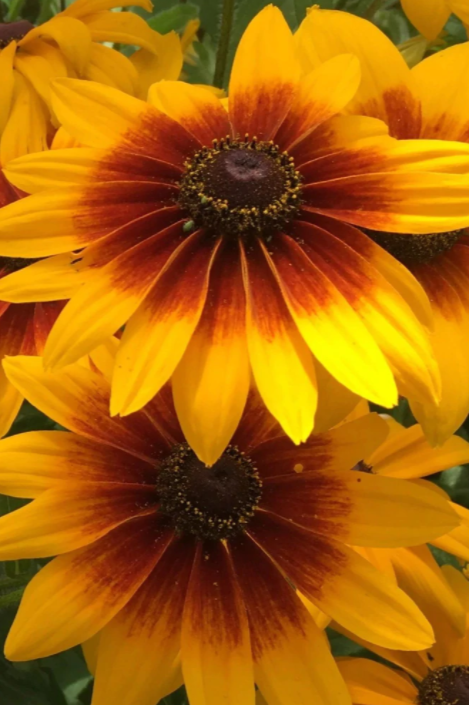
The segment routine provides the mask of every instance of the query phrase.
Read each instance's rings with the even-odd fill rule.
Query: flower
[[[469,24],[469,8],[467,0],[432,0],[432,3],[427,0],[401,0],[402,8],[410,21],[426,39],[431,40],[435,39],[444,27],[449,18],[451,13],[455,13],[464,23]]]
[[[394,136],[425,141],[432,138],[469,142],[469,125],[466,114],[466,107],[469,96],[469,44],[463,44],[441,51],[409,70],[396,48],[383,33],[366,20],[344,13],[312,10],[296,35],[296,42],[306,68],[329,60],[342,51],[352,51],[360,57],[364,81],[346,110],[351,113],[363,114],[385,120]],[[448,232],[431,234],[424,238],[415,235],[365,231],[374,241],[408,268],[428,295],[433,317],[432,344],[442,377],[442,394],[438,403],[428,400],[423,403],[409,394],[412,410],[433,444],[443,443],[462,424],[469,412],[469,366],[467,358],[467,338],[469,331],[469,238],[464,230],[448,228]],[[349,229],[349,238],[362,237]],[[461,165],[461,171],[467,171],[467,166]],[[458,169],[457,158],[452,167]]]
[[[414,581],[415,592],[414,597],[430,614],[436,637],[436,643],[429,651],[412,654],[388,651],[384,657],[404,670],[399,670],[362,658],[344,659],[339,661],[338,665],[350,691],[353,703],[373,702],[377,705],[386,705],[391,702],[395,705],[456,705],[465,705],[469,692],[469,585],[463,574],[453,567],[446,564],[441,570],[434,564],[428,574],[429,581],[422,584]],[[452,605],[457,619],[451,619],[442,607],[441,599],[443,595]]]
[[[459,228],[469,223],[469,183],[459,175],[427,174],[428,163],[446,168],[468,162],[469,146],[445,142],[396,142],[381,122],[364,117],[332,117],[346,106],[360,83],[358,59],[349,55],[339,56],[302,79],[291,32],[278,8],[266,7],[251,23],[238,46],[229,87],[229,112],[213,92],[188,84],[165,81],[151,87],[149,105],[107,87],[81,81],[56,80],[54,106],[62,125],[84,148],[25,157],[9,165],[7,175],[18,186],[35,195],[0,212],[0,256],[47,256],[75,249],[75,269],[88,272],[87,281],[66,306],[50,335],[43,355],[48,368],[70,364],[126,324],[116,361],[111,402],[111,414],[129,414],[145,406],[171,376],[177,411],[187,440],[207,465],[215,462],[231,438],[243,411],[252,377],[267,407],[296,444],[306,439],[313,428],[321,364],[337,382],[334,400],[348,390],[388,407],[396,403],[398,391],[422,401],[439,398],[439,380],[427,335],[417,318],[428,322],[428,303],[421,288],[407,270],[343,220],[372,229],[424,232]],[[0,298],[18,301],[33,274],[27,271],[1,281]]]
[[[362,462],[358,464],[356,469],[384,477],[395,478],[412,481],[419,480],[420,484],[436,492],[435,485],[421,479],[457,466],[469,463],[469,443],[460,436],[452,436],[439,447],[432,447],[426,438],[421,425],[415,424],[406,428],[390,417],[383,417],[389,428],[389,433],[383,441],[370,455],[363,458]],[[469,561],[469,510],[463,506],[451,501],[448,496],[448,500],[460,519],[460,525],[447,534],[431,541],[433,545],[465,561]],[[362,402],[357,410],[346,418],[348,420],[360,418],[360,413],[368,413],[367,405]],[[443,488],[438,488],[439,494],[444,496]]]
[[[143,19],[132,13],[109,12],[117,3],[112,0],[77,0],[48,21],[36,27],[26,20],[9,23],[0,23],[0,74],[2,78],[2,104],[0,108],[0,164],[4,166],[9,160],[26,153],[42,151],[47,148],[58,125],[51,103],[50,79],[69,76],[96,81],[145,98],[149,84],[162,78],[177,79],[182,66],[182,52],[179,39],[175,33],[163,36],[150,29]],[[116,42],[143,47],[129,59],[121,53],[103,45],[99,42]],[[137,5],[151,11],[151,0],[139,0],[135,3],[125,0],[117,6]]]
[[[106,369],[101,374],[88,365],[73,364],[55,373],[45,372],[40,358],[20,356],[4,361],[7,376],[30,402],[69,431],[29,432],[0,441],[0,489],[9,495],[34,498],[33,502],[0,519],[0,560],[58,555],[35,576],[27,588],[6,644],[7,657],[14,660],[35,659],[83,643],[98,649],[94,703],[152,704],[178,685],[181,671],[191,700],[217,704],[230,696],[231,702],[254,702],[254,680],[269,701],[347,703],[347,699],[325,641],[303,603],[311,602],[355,634],[387,648],[422,649],[432,645],[431,629],[408,597],[346,544],[392,547],[420,543],[450,530],[458,521],[443,497],[404,481],[361,474],[349,469],[379,443],[387,432],[386,424],[374,413],[326,433],[314,435],[300,448],[291,443],[254,393],[232,442],[212,468],[206,469],[183,439],[167,385],[142,412],[123,418],[108,416],[110,386]]]
[[[0,361],[5,355],[12,356],[18,354],[41,354],[50,331],[64,305],[65,301],[48,301],[44,303],[35,303],[37,296],[32,287],[30,294],[33,300],[28,303],[14,304],[0,301]],[[0,364],[0,437],[7,433],[16,417],[22,402],[23,397],[8,380]],[[48,263],[45,275],[49,282],[49,293],[53,298],[54,274],[69,271],[70,256],[59,255]],[[0,258],[0,279],[31,264],[31,259]],[[8,182],[0,169],[0,208],[19,199],[20,195]],[[39,277],[43,265],[39,262],[34,265]],[[70,294],[73,290],[72,281],[70,281]]]

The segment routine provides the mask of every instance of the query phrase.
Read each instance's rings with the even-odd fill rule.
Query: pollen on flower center
[[[469,667],[456,665],[454,666],[445,666],[429,673],[420,684],[418,698],[418,705],[468,705],[469,701]]]
[[[160,512],[169,517],[177,533],[188,533],[200,539],[221,540],[234,536],[242,531],[253,515],[260,499],[262,483],[256,469],[251,460],[234,446],[229,446],[217,462],[212,467],[206,467],[196,456],[187,444],[183,443],[175,447],[172,452],[164,461],[157,480],[157,491],[160,503]]]
[[[439,255],[450,250],[458,241],[464,233],[463,229],[441,233],[430,234],[424,235],[387,233],[364,229],[364,232],[375,242],[406,266],[429,263]]]
[[[0,23],[0,49],[4,48],[14,40],[18,41],[23,38],[26,34],[34,28],[33,24],[26,20],[16,21],[18,22],[6,23]]]
[[[293,159],[271,142],[261,142],[246,136],[243,141],[229,138],[214,140],[212,149],[204,147],[185,163],[185,173],[181,181],[179,202],[195,226],[206,228],[229,235],[243,236],[254,233],[268,239],[296,216],[301,202],[301,178],[295,167]]]

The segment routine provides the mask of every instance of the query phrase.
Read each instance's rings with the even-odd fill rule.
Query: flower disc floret
[[[366,234],[370,236],[375,242],[406,266],[409,266],[428,263],[440,255],[451,250],[454,246],[464,234],[464,230],[457,230],[446,232],[422,235],[389,233],[383,232],[365,230]]]
[[[285,152],[281,152],[273,142],[263,142],[245,135],[244,141],[228,137],[214,140],[212,148],[204,147],[185,163],[185,173],[181,181],[179,203],[188,214],[195,225],[235,235],[262,234],[267,239],[294,219],[298,212],[301,202],[301,177],[295,168],[294,159]]]
[[[20,21],[9,23],[0,23],[0,50],[6,47],[13,41],[19,41],[30,31],[34,28],[33,24],[26,20],[20,20]]]
[[[160,512],[169,517],[177,533],[193,535],[200,539],[220,540],[232,537],[242,532],[246,525],[253,516],[261,497],[262,482],[252,461],[235,446],[229,446],[217,462],[212,467],[206,467],[197,457],[187,443],[177,445],[163,463],[157,482],[157,490],[160,502]]]
[[[469,667],[460,665],[451,665],[439,668],[429,673],[424,679],[419,688],[418,705],[467,705],[469,702]]]

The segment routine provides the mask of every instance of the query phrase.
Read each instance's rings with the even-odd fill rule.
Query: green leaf
[[[183,31],[186,25],[190,20],[198,18],[199,14],[199,6],[189,3],[176,5],[155,15],[148,20],[150,27],[161,34],[165,34],[173,30],[179,33]]]

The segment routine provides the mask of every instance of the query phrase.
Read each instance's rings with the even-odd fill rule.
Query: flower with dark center
[[[419,685],[418,701],[418,705],[469,705],[469,666],[444,666],[429,673]]]
[[[401,151],[396,163],[414,159],[421,146],[434,139],[447,141],[448,155],[453,152],[446,165],[438,164],[438,157],[429,168],[467,172],[467,167],[457,154],[463,144],[469,150],[469,124],[467,118],[466,75],[469,65],[469,47],[467,43],[439,51],[420,62],[411,70],[407,67],[400,52],[378,28],[356,16],[313,9],[300,27],[296,39],[306,65],[313,69],[319,61],[328,61],[345,51],[360,55],[365,78],[346,110],[358,120],[364,115],[385,121],[392,136],[399,138]],[[440,445],[456,431],[469,414],[469,362],[467,351],[469,328],[469,238],[464,228],[441,220],[441,227],[423,230],[378,228],[360,227],[369,238],[367,247],[363,241],[363,235],[352,234],[349,229],[348,239],[368,259],[382,258],[381,271],[393,286],[401,287],[409,273],[417,280],[420,291],[429,300],[421,307],[420,316],[430,326],[433,352],[441,374],[441,398],[438,402],[418,400],[412,392],[408,393],[413,414],[422,425],[432,444]],[[420,21],[441,26],[446,22],[450,8],[457,13],[466,3],[435,1],[432,5],[433,11],[423,11],[428,4],[425,0],[405,0],[405,10],[421,4]],[[441,202],[437,194],[431,195],[424,185],[420,195],[425,200],[428,223],[440,212]],[[389,254],[403,264],[399,273],[388,270]],[[415,303],[417,292],[415,287],[411,296]],[[455,204],[459,198],[457,188],[454,192]],[[315,46],[315,52],[307,52],[310,46]],[[326,41],[323,37],[334,37],[334,41]]]
[[[38,27],[26,20],[0,24],[0,72],[2,108],[2,118],[0,126],[0,165],[4,165],[12,159],[23,154],[48,149],[57,127],[56,117],[52,115],[50,101],[44,86],[52,79],[68,75],[110,83],[126,93],[145,97],[150,85],[159,79],[178,79],[183,60],[180,42],[177,36],[164,36],[151,29],[142,17],[126,13],[119,15],[112,13],[113,1],[104,3],[99,0],[76,0]],[[129,58],[100,42],[114,42],[117,37],[119,43],[142,47]],[[150,12],[154,5],[148,0],[136,0],[136,5]],[[29,112],[23,113],[26,104]]]
[[[63,79],[53,82],[54,108],[62,125],[83,147],[9,161],[7,174],[15,184],[35,194],[0,214],[0,256],[48,256],[71,250],[81,250],[71,267],[83,274],[84,283],[65,308],[50,335],[45,351],[46,366],[52,370],[71,364],[124,326],[114,375],[111,414],[127,415],[143,408],[171,377],[177,411],[188,442],[203,463],[213,464],[230,441],[241,416],[253,381],[269,410],[296,444],[305,440],[314,428],[318,399],[327,403],[341,393],[345,406],[354,404],[354,393],[387,407],[396,404],[399,392],[424,405],[438,403],[440,380],[427,332],[431,324],[427,297],[413,276],[354,226],[387,232],[426,234],[469,226],[469,182],[464,176],[436,173],[469,164],[469,146],[433,141],[402,143],[390,138],[383,122],[346,114],[360,82],[360,62],[349,52],[303,75],[304,57],[279,9],[268,5],[249,25],[237,49],[226,102],[204,87],[165,80],[151,87],[147,104],[92,82]],[[0,298],[22,295],[6,278],[0,284]]]
[[[32,502],[0,519],[0,560],[55,556],[29,583],[5,646],[7,658],[18,661],[40,658],[83,643],[97,652],[93,701],[94,705],[156,703],[180,684],[181,668],[190,702],[223,703],[254,704],[255,682],[268,702],[349,704],[349,698],[323,636],[307,608],[314,604],[346,629],[385,648],[420,650],[431,646],[432,636],[427,621],[404,592],[348,545],[392,547],[424,542],[453,529],[458,519],[442,496],[412,483],[349,471],[362,458],[368,456],[386,435],[386,425],[375,413],[311,438],[299,448],[290,442],[253,392],[233,442],[210,468],[205,467],[185,442],[174,408],[169,386],[165,386],[145,410],[124,418],[108,416],[111,368],[101,360],[101,372],[77,362],[56,373],[45,372],[42,358],[20,355],[4,362],[8,377],[36,408],[70,431],[32,432],[0,440],[0,490],[14,496],[35,498]],[[210,673],[208,685],[200,685],[200,673]]]
[[[393,667],[362,658],[347,658],[338,661],[339,669],[350,689],[354,705],[362,704],[362,693],[367,693],[367,700],[374,705],[416,705],[469,705],[469,664],[468,660],[469,634],[469,614],[467,610],[469,594],[469,583],[461,572],[449,564],[440,568],[427,547],[422,547],[387,552],[388,569],[394,571],[398,581],[412,598],[428,615],[434,629],[436,643],[431,649],[417,654],[385,651],[386,659]],[[362,645],[382,657],[384,652],[368,642],[361,641]]]

